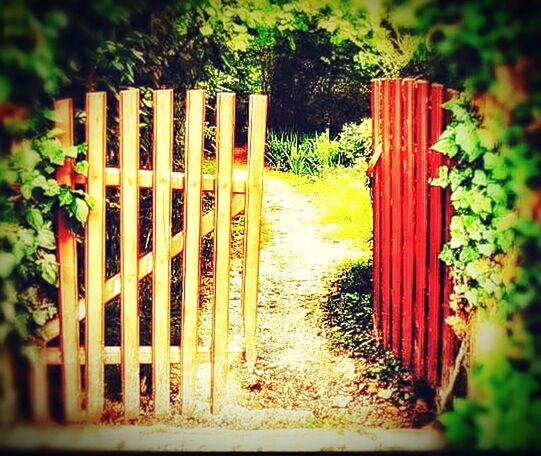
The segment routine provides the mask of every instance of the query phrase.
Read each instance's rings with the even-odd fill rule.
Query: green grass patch
[[[320,223],[330,225],[329,236],[350,241],[354,249],[366,252],[371,252],[372,246],[372,210],[370,192],[365,171],[367,166],[361,161],[355,167],[345,168],[341,167],[329,169],[319,177],[294,175],[290,173],[272,172],[300,192],[310,197],[322,215]]]

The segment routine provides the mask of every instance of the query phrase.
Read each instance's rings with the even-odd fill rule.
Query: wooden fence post
[[[121,326],[122,380],[124,411],[125,420],[130,420],[138,417],[140,404],[139,389],[139,318],[138,305],[139,301],[138,282],[139,221],[139,89],[123,90],[120,94],[120,168],[121,180],[120,184],[121,274]]]
[[[153,270],[153,310],[152,327],[153,349],[153,381],[154,407],[156,416],[163,416],[169,411],[170,399],[170,293],[171,273],[170,269],[171,253],[171,180],[173,136],[173,90],[156,90],[154,96],[154,181]]]
[[[86,228],[86,327],[86,376],[87,404],[87,417],[90,422],[99,421],[102,415],[104,403],[104,292],[105,266],[104,262],[105,240],[105,167],[106,145],[106,92],[101,92],[87,93],[86,106],[87,119],[86,130],[88,149],[88,169],[87,192],[94,201],[94,206],[90,212]]]
[[[202,199],[201,195],[202,175],[202,159],[204,143],[205,96],[204,90],[188,90],[187,97],[185,172],[184,203],[184,253],[181,346],[181,357],[182,413],[189,413],[193,408],[194,402],[197,355],[197,333],[200,280],[201,213]]]
[[[65,422],[72,423],[80,421],[82,417],[81,402],[81,370],[78,357],[79,345],[78,292],[77,267],[77,253],[75,236],[69,229],[63,213],[59,211],[57,222],[58,237],[57,258],[59,265],[59,292],[58,296],[60,331],[60,347],[62,354],[62,391],[64,407]],[[72,99],[63,99],[55,102],[54,106],[56,123],[56,127],[62,130],[58,138],[63,146],[73,146],[74,140],[74,130],[73,126],[74,116]],[[73,188],[73,162],[72,158],[67,158],[64,165],[58,169],[56,176],[58,183]]]
[[[415,133],[417,145],[416,160],[416,210],[415,233],[416,256],[415,260],[416,278],[415,311],[415,341],[414,346],[415,362],[415,378],[425,378],[426,342],[426,321],[427,265],[427,250],[428,234],[427,230],[428,216],[427,204],[428,184],[428,166],[427,162],[428,148],[428,90],[429,86],[426,81],[416,81]]]
[[[391,325],[392,329],[391,346],[393,351],[396,355],[400,355],[401,345],[402,313],[402,246],[402,232],[404,228],[401,216],[403,204],[402,181],[402,173],[403,161],[401,145],[402,126],[401,97],[401,82],[398,78],[391,80],[392,127],[391,132],[392,148],[391,159],[392,177],[388,176],[391,183],[391,209],[392,213],[391,240],[392,263],[391,268]]]
[[[382,254],[381,258],[382,266],[382,309],[381,311],[382,323],[383,347],[389,348],[391,339],[391,232],[391,208],[390,204],[391,190],[390,181],[389,177],[391,174],[390,120],[390,116],[388,112],[383,112],[383,120],[382,124],[383,134],[381,163],[382,183],[381,206],[382,215],[381,228],[381,234]],[[386,110],[391,101],[390,92],[390,79],[382,79],[383,87],[383,106]]]
[[[215,190],[216,194],[215,219],[214,277],[214,294],[213,329],[211,343],[211,409],[212,413],[221,411],[225,385],[227,380],[228,360],[227,352],[228,344],[229,316],[230,262],[231,221],[232,171],[235,122],[235,95],[231,93],[220,93],[217,98],[217,174]]]
[[[402,313],[403,317],[402,330],[402,357],[405,365],[409,366],[412,361],[413,325],[414,311],[413,306],[414,276],[414,258],[416,250],[414,241],[415,227],[415,182],[414,127],[414,79],[403,79],[403,119],[402,126],[404,130],[404,141],[403,150],[404,158],[403,195],[403,212],[402,216],[403,224],[404,245],[402,269],[403,285],[403,302]]]
[[[265,151],[267,108],[267,97],[263,95],[251,95],[249,99],[248,163],[248,171],[246,191],[246,208],[242,300],[245,329],[246,357],[248,371],[253,371],[256,359],[256,337],[258,294],[260,235],[262,200],[264,155]]]

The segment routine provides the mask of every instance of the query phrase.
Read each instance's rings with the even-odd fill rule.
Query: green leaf
[[[18,263],[16,257],[12,253],[8,252],[0,252],[0,278],[5,279],[9,277]]]
[[[27,340],[29,335],[28,331],[28,327],[29,315],[26,313],[21,313],[16,315],[14,322],[14,327],[17,332],[19,335],[23,340]]]
[[[473,180],[472,178],[472,183],[476,185],[482,186],[486,186],[487,182],[487,177],[484,171],[482,170],[477,169],[476,171],[475,169]]]
[[[58,265],[56,262],[55,256],[51,254],[46,254],[43,259],[38,260],[36,263],[38,264],[41,275],[44,280],[54,286],[58,286]]]
[[[87,176],[88,172],[88,163],[86,160],[82,160],[82,161],[77,162],[74,167],[74,171],[78,174],[82,175]]]
[[[38,245],[46,249],[52,250],[56,249],[56,242],[54,234],[49,227],[45,227],[38,231],[37,240]]]
[[[61,187],[59,191],[58,198],[59,203],[60,207],[68,206],[69,205],[73,202],[74,198],[69,188],[65,187]]]
[[[78,198],[74,198],[73,202],[71,203],[70,208],[72,213],[79,222],[83,225],[86,223],[89,213],[89,207],[87,203],[82,199]]]
[[[54,196],[58,195],[60,191],[60,187],[58,183],[55,179],[48,179],[43,187],[42,185],[42,187],[46,196]]]
[[[77,158],[79,151],[79,150],[78,146],[65,146],[67,147],[63,147],[62,150],[66,157],[73,158],[73,159]]]
[[[27,210],[26,215],[26,220],[32,228],[33,228],[37,231],[38,231],[42,228],[44,223],[43,218],[43,217],[40,211],[34,208],[31,208]]]

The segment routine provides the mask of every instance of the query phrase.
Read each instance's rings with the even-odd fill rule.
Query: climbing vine
[[[0,241],[2,248],[0,255],[0,276],[3,280],[10,278],[19,286],[20,294],[10,280],[3,283],[0,328],[0,344],[5,344],[8,338],[27,339],[30,333],[56,314],[56,304],[51,288],[58,287],[58,265],[56,261],[55,217],[58,207],[64,213],[73,230],[79,230],[86,222],[92,203],[84,191],[59,184],[55,178],[56,171],[68,159],[75,159],[74,172],[85,175],[87,171],[84,145],[63,147],[57,137],[61,131],[54,129],[32,140],[15,141],[11,149],[11,155],[0,160],[1,173],[5,187],[0,197]]]
[[[468,397],[456,399],[451,410],[440,415],[449,441],[453,445],[486,449],[518,449],[541,448],[541,438],[538,431],[541,424],[541,339],[540,335],[541,309],[541,177],[541,79],[537,70],[540,62],[539,48],[533,44],[539,41],[539,10],[533,2],[506,2],[478,0],[455,4],[430,1],[416,9],[415,25],[429,36],[432,45],[464,81],[465,92],[475,98],[482,94],[486,102],[482,119],[465,99],[447,103],[454,119],[434,148],[454,158],[453,169],[444,168],[433,184],[451,187],[455,215],[451,223],[451,239],[441,253],[441,258],[451,266],[455,287],[453,302],[455,314],[450,321],[464,343],[471,346],[468,365]]]

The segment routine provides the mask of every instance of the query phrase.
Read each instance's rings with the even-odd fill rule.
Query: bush
[[[371,118],[363,118],[360,123],[345,123],[337,138],[342,164],[345,166],[349,166],[362,158],[366,159],[372,155],[372,122]]]

